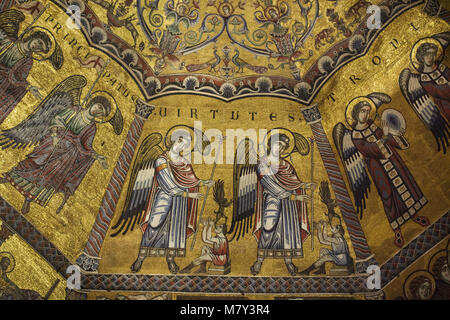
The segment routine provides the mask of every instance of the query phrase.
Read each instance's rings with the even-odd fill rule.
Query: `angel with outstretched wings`
[[[409,148],[409,144],[403,136],[404,129],[397,131],[387,121],[383,120],[380,128],[374,122],[379,107],[383,104],[391,103],[391,98],[386,93],[372,93],[367,96],[354,98],[348,105],[346,111],[346,120],[352,129],[348,129],[343,123],[338,123],[333,130],[333,138],[346,172],[351,190],[353,194],[356,210],[362,219],[363,212],[366,207],[366,201],[373,181],[383,204],[384,210],[391,227],[394,231],[395,237],[394,244],[401,248],[404,243],[400,227],[410,219],[419,224],[426,227],[429,223],[428,218],[417,214],[427,202],[419,186],[396,150]],[[390,121],[396,123],[396,119]]]
[[[39,89],[28,82],[27,78],[32,68],[34,61],[50,61],[54,69],[58,70],[62,67],[64,59],[62,51],[51,32],[45,28],[36,26],[28,29],[21,35],[19,35],[19,27],[21,22],[25,20],[23,13],[14,9],[10,9],[0,12],[0,125],[21,100],[29,90],[37,99],[42,99]]]
[[[180,269],[173,258],[186,256],[186,239],[195,232],[197,225],[197,218],[198,200],[202,199],[204,194],[200,193],[200,186],[213,186],[215,181],[198,179],[188,157],[193,152],[202,152],[210,146],[209,141],[200,130],[185,125],[178,125],[170,128],[164,139],[160,133],[153,133],[145,138],[139,149],[131,171],[131,175],[123,212],[112,229],[119,229],[110,236],[115,237],[120,233],[124,235],[138,224],[143,234],[137,259],[131,266],[131,272],[138,272],[141,268],[143,261],[149,256],[166,258],[170,272],[177,273]]]
[[[23,160],[0,179],[0,183],[11,183],[25,198],[22,210],[23,215],[29,212],[31,201],[45,207],[56,193],[61,193],[65,196],[57,211],[59,214],[69,197],[73,195],[94,162],[98,160],[103,167],[107,168],[106,158],[95,151],[92,144],[96,134],[96,123],[108,123],[113,126],[115,134],[120,135],[123,128],[123,117],[113,97],[107,92],[99,91],[89,94],[85,108],[80,103],[81,93],[87,82],[86,77],[79,75],[74,75],[65,79],[57,86],[52,91],[25,120],[13,128],[5,130],[0,133],[0,147],[16,149],[31,147],[35,146],[34,150]]]
[[[450,134],[450,70],[442,63],[445,53],[445,49],[448,45],[450,41],[450,32],[444,32],[430,37],[419,40],[414,46],[411,52],[411,64],[415,70],[411,71],[408,67],[401,72],[399,79],[399,85],[404,96],[407,101],[427,128],[432,132],[436,140],[438,152],[442,150],[444,154],[449,146]]]
[[[233,180],[233,215],[229,233],[233,235],[231,240],[245,236],[250,229],[258,242],[257,259],[251,268],[253,276],[259,273],[265,258],[284,258],[288,270],[291,275],[295,275],[298,270],[291,259],[303,257],[302,243],[310,233],[306,202],[311,199],[306,193],[304,189],[316,187],[313,183],[305,183],[300,180],[294,167],[286,158],[294,152],[298,152],[305,157],[310,151],[309,141],[303,136],[286,129],[279,128],[269,131],[263,144],[267,152],[256,152],[254,142],[250,139],[246,138],[239,143],[235,154]]]

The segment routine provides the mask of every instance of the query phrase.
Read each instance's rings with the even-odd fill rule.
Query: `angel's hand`
[[[34,86],[30,86],[29,90],[33,95],[36,99],[41,100],[44,98],[41,94],[39,90],[42,90],[39,88]]]
[[[210,187],[209,188],[214,186],[215,185],[215,181],[213,180],[204,180],[203,183],[206,187]]]
[[[100,155],[96,157],[98,158],[97,159],[103,168],[104,169],[108,169],[108,164],[105,156],[101,155]]]
[[[312,182],[310,183],[304,183],[303,187],[306,189],[310,189],[314,191],[317,185],[317,184]]]
[[[297,195],[296,198],[297,201],[306,201],[311,200],[311,197],[307,195]]]
[[[190,193],[189,192],[188,197],[191,198],[199,200],[203,198],[203,194],[201,193]]]

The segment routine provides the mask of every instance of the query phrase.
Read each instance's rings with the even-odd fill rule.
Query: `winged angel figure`
[[[34,61],[49,61],[55,70],[59,70],[62,66],[64,61],[63,54],[52,33],[45,28],[36,26],[27,28],[23,34],[19,36],[20,23],[24,21],[25,17],[23,13],[17,10],[7,8],[14,3],[7,2],[0,8],[5,10],[0,12],[0,125],[26,94],[29,90],[37,99],[42,99],[39,89],[28,82],[27,78],[32,68]]]
[[[120,232],[124,235],[138,224],[143,234],[137,259],[131,266],[131,272],[139,272],[146,257],[166,257],[169,270],[174,274],[178,272],[179,268],[174,259],[176,257],[184,257],[186,253],[186,239],[196,231],[198,200],[202,199],[204,194],[200,193],[200,186],[214,186],[214,180],[200,180],[196,175],[190,162],[190,155],[195,151],[205,153],[210,146],[210,142],[200,130],[185,125],[178,125],[169,129],[164,139],[160,133],[153,133],[146,137],[139,148],[132,170],[123,212],[112,229],[118,229],[111,237],[117,236]]]
[[[81,93],[87,82],[86,77],[79,75],[74,75],[67,78],[54,88],[50,94],[40,103],[33,113],[15,127],[3,131],[0,135],[0,146],[4,149],[10,148],[17,149],[36,146],[30,154],[15,167],[0,178],[0,183],[11,183],[25,198],[22,210],[23,215],[30,211],[30,203],[34,202],[42,206],[46,206],[55,193],[63,193],[64,198],[56,213],[60,213],[69,197],[73,195],[93,163],[98,160],[105,170],[107,166],[106,158],[95,151],[92,144],[96,134],[96,123],[108,123],[113,126],[115,134],[120,135],[123,128],[123,117],[113,97],[108,92],[100,91],[89,94],[86,106],[82,107],[80,100]]]
[[[399,84],[404,97],[424,124],[433,134],[437,144],[438,152],[442,150],[444,154],[449,146],[450,132],[450,71],[442,62],[445,55],[445,49],[448,45],[450,41],[450,32],[445,32],[420,40],[413,46],[410,57],[412,66],[415,70],[411,71],[408,67],[401,72],[399,79]]]
[[[264,140],[263,147],[257,152],[253,141],[247,138],[241,141],[236,149],[233,178],[233,217],[229,233],[233,233],[232,239],[240,240],[251,228],[258,244],[257,259],[251,268],[252,275],[256,275],[260,272],[264,258],[284,258],[288,270],[291,275],[295,275],[299,269],[293,264],[292,259],[303,257],[302,243],[310,233],[306,202],[311,199],[306,193],[304,189],[316,187],[313,183],[305,183],[300,180],[293,165],[286,159],[294,152],[298,152],[304,156],[309,153],[310,147],[307,139],[303,135],[281,128],[270,130]]]
[[[381,124],[382,128],[378,127],[374,122],[379,107],[383,104],[391,103],[391,98],[385,93],[372,93],[365,97],[357,97],[348,104],[346,111],[346,120],[352,129],[348,129],[343,123],[338,123],[333,130],[333,138],[344,166],[353,195],[356,208],[361,218],[366,207],[365,200],[369,195],[371,183],[369,173],[372,178],[382,202],[389,223],[395,234],[394,244],[401,248],[404,243],[400,227],[410,219],[423,226],[429,225],[428,218],[416,214],[423,208],[427,201],[415,180],[396,150],[409,148],[409,144],[403,136],[404,130],[398,133],[393,132],[389,127],[387,122],[383,120]]]

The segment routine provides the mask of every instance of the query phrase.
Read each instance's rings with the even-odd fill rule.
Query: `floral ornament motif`
[[[279,65],[275,66],[270,63],[268,67],[273,70],[280,69],[289,68],[294,79],[300,80],[300,71],[297,66],[297,63],[303,64],[304,62],[312,57],[314,51],[310,50],[305,54],[300,50],[306,40],[311,34],[319,14],[319,4],[318,0],[296,1],[301,14],[294,13],[288,2],[281,0],[274,2],[274,0],[256,0],[252,3],[255,9],[254,17],[257,23],[262,25],[249,36],[249,32],[246,21],[241,17],[236,16],[229,24],[238,25],[243,25],[240,32],[230,32],[231,35],[238,34],[245,34],[247,41],[253,45],[251,48],[242,41],[239,41],[230,36],[235,43],[248,50],[257,54],[267,56],[270,58],[276,58]],[[270,35],[265,31],[270,29]],[[263,47],[263,49],[253,47],[255,46]],[[297,16],[301,18],[301,21],[297,20]]]
[[[155,62],[153,67],[155,75],[159,75],[162,71],[168,67],[178,71],[184,69],[184,62],[180,61],[178,57],[195,51],[199,48],[214,40],[220,35],[223,30],[218,30],[221,24],[223,25],[223,20],[219,15],[209,14],[204,17],[200,27],[201,28],[193,29],[198,23],[200,18],[199,1],[195,0],[170,0],[164,3],[163,8],[164,16],[159,13],[159,0],[144,0],[144,3],[138,0],[138,14],[142,28],[149,41],[149,48],[150,54],[143,55]]]
[[[181,33],[179,27],[181,23],[185,24],[186,28],[197,23],[200,15],[199,10],[199,5],[198,1],[194,0],[179,0],[176,2],[173,0],[168,0],[165,5],[166,20],[174,19],[173,23],[168,25],[167,28],[171,33],[178,35]]]
[[[231,0],[224,0],[217,3],[217,0],[209,0],[207,4],[208,6],[212,6],[216,8],[219,15],[223,17],[223,18],[227,18],[234,14],[236,9],[232,2],[229,1]],[[237,8],[244,10],[245,10],[244,4],[245,6],[246,2],[243,0],[239,0],[238,5],[237,3]]]
[[[107,24],[104,25],[107,30],[111,30],[111,27],[122,28],[126,28],[130,33],[133,38],[134,42],[133,47],[136,48],[138,37],[138,32],[133,22],[136,20],[136,16],[133,14],[129,15],[131,7],[133,0],[127,0],[119,2],[117,1],[112,1],[112,2],[101,0],[85,0],[87,4],[89,1],[94,3],[100,6],[106,10],[107,18]]]
[[[290,20],[290,8],[286,1],[279,1],[275,6],[272,0],[255,0],[253,4],[256,10],[254,14],[255,18],[257,22],[263,24],[263,28],[269,24],[272,24],[274,28],[273,29],[272,35],[277,36],[285,35],[289,28],[283,26],[283,24]]]
[[[276,67],[273,62],[264,68],[274,70],[288,68],[294,79],[300,79],[299,64],[303,64],[312,57],[313,51],[302,52],[303,44],[311,34],[319,15],[319,0],[296,0],[294,7],[286,0],[256,0],[252,3],[247,4],[244,0],[210,0],[200,8],[200,3],[195,0],[169,0],[163,4],[164,18],[159,12],[159,0],[138,0],[138,13],[141,25],[150,43],[151,54],[145,56],[155,60],[154,70],[157,76],[168,66],[175,70],[183,70],[185,66],[177,58],[197,51],[216,41],[225,31],[232,44],[256,55],[276,59]],[[206,69],[210,65],[209,72],[216,70],[217,53],[203,63],[185,69],[192,72]],[[253,7],[255,8],[254,17],[258,25],[252,30],[249,23],[244,16],[243,11]],[[238,70],[242,73],[242,66],[257,73],[265,73],[264,69],[248,67],[250,65],[238,57],[234,60],[239,60]],[[213,7],[217,10],[213,14],[206,8]],[[200,12],[205,12],[201,18]],[[145,1],[144,7],[141,1]]]
[[[183,2],[172,0],[173,5],[166,5],[168,0],[134,0],[125,16],[133,13],[132,4],[136,6],[137,19],[145,42],[139,43],[139,52],[135,50],[138,60],[127,49],[134,48],[105,26],[104,18],[99,18],[90,6],[95,1],[110,3],[103,0],[51,0],[66,7],[73,3],[85,3],[81,16],[82,32],[98,49],[116,59],[136,81],[146,100],[151,100],[165,95],[189,92],[228,101],[254,95],[254,94],[281,97],[309,105],[318,92],[333,74],[343,66],[365,54],[379,33],[369,31],[364,21],[350,29],[350,18],[364,15],[364,0],[358,0],[359,4],[348,10],[336,10],[336,5],[320,0],[320,11],[327,27],[320,30],[314,30],[319,16],[319,0],[275,0],[258,3],[258,10],[252,7],[253,0],[209,0],[202,2],[188,2],[191,9],[200,13],[197,19],[191,19],[194,23],[178,23],[179,34],[167,31],[166,27],[179,21],[178,15],[189,17],[189,10],[177,9]],[[382,29],[404,12],[423,3],[419,0],[404,1],[387,1],[381,6]],[[269,93],[257,89],[254,83],[262,74],[271,80],[273,85],[268,87]],[[217,44],[220,36],[229,40],[226,47],[213,49],[214,45],[203,51],[209,44]],[[237,90],[226,90],[226,96],[218,90],[225,81],[234,84]],[[316,45],[321,52],[307,68],[302,68],[304,62],[320,52],[313,51]],[[131,0],[113,0],[121,17],[120,3],[129,4]],[[261,22],[255,25],[254,11],[260,11]],[[198,70],[191,71],[186,67],[199,62]],[[191,79],[184,84],[184,79],[189,76],[197,77],[199,84]],[[272,72],[278,69],[286,69],[290,72]],[[286,22],[280,22],[281,16],[286,17]],[[273,6],[279,10],[265,10]],[[260,68],[249,68],[250,63]],[[332,59],[319,59],[325,55]],[[168,13],[172,13],[171,19],[167,19]],[[244,67],[239,69],[235,62]],[[190,60],[183,60],[191,54]],[[201,49],[203,55],[197,55]],[[283,9],[287,5],[289,10]]]
[[[218,53],[218,48],[215,46],[213,51],[214,57],[208,60],[198,63],[186,65],[186,69],[190,72],[194,72],[206,69],[209,69],[210,72],[213,71],[224,77],[227,80],[240,73],[243,73],[245,69],[251,70],[258,74],[263,74],[267,72],[268,68],[264,66],[255,65],[250,63],[246,61],[240,57],[240,51],[236,48],[234,49],[234,53],[235,54],[231,55],[232,50],[230,45],[225,45],[222,49],[223,55]]]
[[[165,21],[172,21],[172,23],[166,25],[164,30],[157,29],[153,31],[147,30],[147,35],[150,41],[150,46],[149,50],[152,54],[143,54],[148,58],[155,61],[153,68],[155,75],[159,75],[168,65],[175,69],[180,70],[184,67],[184,63],[180,61],[177,56],[182,43],[182,33],[180,30],[181,23],[187,28],[197,23],[199,16],[199,8],[197,0],[179,0],[175,2],[174,0],[167,1],[164,6],[165,20],[162,15],[154,12],[158,9],[159,0],[154,1],[146,0],[144,9],[150,9],[148,22],[154,27],[161,27]]]
[[[313,1],[309,1],[297,2],[301,9],[303,21],[295,21],[290,32],[288,28],[283,26],[287,21],[291,19],[289,7],[284,1],[278,3],[278,7],[272,6],[265,7],[265,16],[271,19],[263,23],[270,23],[274,26],[271,34],[272,38],[271,44],[275,44],[276,50],[271,50],[271,56],[278,58],[278,61],[289,62],[291,64],[297,61],[295,60],[301,56],[300,48],[312,30],[311,26],[314,26],[316,17],[313,21],[310,21],[308,16],[313,7]],[[258,12],[261,16],[260,10],[254,14],[257,21],[263,22],[265,20],[258,19]],[[316,16],[318,13],[318,2],[316,2]]]

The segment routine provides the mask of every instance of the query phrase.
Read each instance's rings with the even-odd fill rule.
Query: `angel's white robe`
[[[190,192],[198,192],[198,186],[200,181],[195,175],[190,164],[187,161],[180,164],[176,164],[169,160],[167,156],[163,155],[155,161],[155,175],[151,195],[152,199],[150,205],[146,213],[146,218],[142,228],[144,232],[141,243],[141,248],[147,256],[164,256],[168,253],[178,256],[185,256],[186,238],[195,230],[197,206],[197,200],[185,197]]]
[[[300,201],[291,200],[291,196],[304,195],[304,191],[301,187],[302,183],[297,176],[294,168],[288,161],[281,159],[277,172],[273,174],[264,174],[270,169],[264,159],[258,166],[258,174],[260,177],[260,188],[259,197],[263,198],[259,200],[260,204],[257,209],[256,220],[256,228],[254,233],[258,241],[258,256],[276,258],[303,257],[302,242],[309,234],[309,226],[306,207],[306,204]]]

